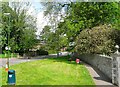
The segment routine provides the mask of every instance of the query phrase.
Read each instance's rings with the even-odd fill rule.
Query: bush
[[[76,45],[77,43],[76,47],[75,47],[78,52],[82,54],[85,53],[91,53],[96,54],[94,53],[101,54],[106,54],[110,55],[108,54],[115,52],[115,45],[118,44],[118,45],[120,44],[116,43],[116,39],[117,41],[118,39],[117,34],[118,36],[118,31],[117,31],[110,26],[104,25],[100,25],[100,26],[92,28],[93,29],[86,29],[81,32],[80,33],[78,37],[77,36]],[[117,37],[117,39],[115,38]],[[120,38],[119,39],[120,41]]]
[[[56,54],[56,51],[54,50],[48,50],[49,54]]]
[[[33,57],[36,56],[36,52],[34,51],[29,51],[25,53],[24,54],[29,57]]]
[[[48,55],[48,52],[44,50],[40,49],[36,51],[37,53],[37,55]]]

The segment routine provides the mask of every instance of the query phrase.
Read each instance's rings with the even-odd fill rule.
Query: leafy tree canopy
[[[8,2],[2,2],[2,8],[1,6],[2,11],[2,15],[0,25],[1,23],[1,44],[4,51],[6,46],[10,46],[11,47],[11,51],[15,51],[19,52],[21,51],[30,49],[35,43],[34,44],[36,37],[35,33],[36,31],[36,19],[32,17],[33,16],[27,14],[27,10],[29,6],[30,7],[29,3],[25,2],[11,2],[11,6],[9,6]],[[5,13],[10,13],[9,15],[5,15]]]

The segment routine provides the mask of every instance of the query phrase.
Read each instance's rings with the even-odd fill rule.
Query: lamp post
[[[9,69],[9,51],[8,54],[7,63],[6,63],[8,66]],[[11,50],[9,49],[11,48],[6,46],[5,48],[7,51]]]
[[[4,13],[4,15],[9,17],[8,22],[9,20],[8,26],[9,26],[8,30],[7,34],[8,32],[7,41],[8,39],[7,47],[4,48],[8,51],[10,50],[9,42],[10,36],[10,13]],[[7,62],[8,66],[8,70],[9,68],[9,52],[8,54]]]

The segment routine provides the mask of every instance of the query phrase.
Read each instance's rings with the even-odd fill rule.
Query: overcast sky
[[[56,1],[57,2],[58,1],[65,2],[70,0],[9,0],[7,1],[14,2],[22,2],[20,1],[24,2],[28,2],[27,1],[31,3],[31,7],[29,9],[27,13],[31,15],[32,15],[37,18],[37,30],[36,34],[39,35],[45,25],[47,25],[47,21],[44,17],[44,12],[45,8],[43,8],[43,6],[39,3],[42,2],[51,2]],[[5,0],[2,0],[3,1]],[[0,1],[1,1],[1,0],[0,0]]]
[[[41,6],[40,2],[31,2],[31,6],[28,11],[29,14],[32,15],[37,18],[37,29],[38,29],[36,34],[39,35],[40,31],[42,31],[42,29],[47,23],[47,22],[44,17],[44,9],[42,5]]]
[[[45,19],[44,14],[44,12],[45,8],[39,3],[41,2],[31,2],[32,6],[31,4],[31,8],[29,8],[28,12],[31,16],[32,15],[37,18],[37,29],[38,29],[36,34],[39,35],[45,25],[47,25],[48,21],[48,19]],[[63,9],[62,12],[65,17],[64,11]],[[58,15],[58,20],[60,20],[60,18]]]
[[[11,2],[28,2],[26,1],[30,2],[30,7],[27,12],[28,15],[32,15],[33,17],[37,19],[36,22],[37,26],[35,27],[37,27],[37,31],[36,34],[39,35],[43,28],[47,23],[47,22],[44,18],[44,12],[45,8],[41,5],[41,3],[36,0],[9,0],[10,3],[9,4],[12,8]]]

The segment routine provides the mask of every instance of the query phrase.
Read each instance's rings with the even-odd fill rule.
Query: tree
[[[95,27],[91,29],[86,29],[81,32],[80,33],[76,40],[76,50],[77,52],[82,54],[86,53],[99,54],[105,54],[110,55],[110,54],[115,52],[115,48],[116,42],[115,37],[119,42],[120,38],[120,35],[118,38],[118,33],[120,33],[120,31],[115,29],[112,29],[112,27],[107,25],[102,25]],[[120,45],[120,43],[116,43],[119,45]]]
[[[79,35],[80,33],[86,29],[88,30],[89,28],[90,30],[94,27],[105,24],[110,25],[115,29],[119,29],[120,28],[118,22],[119,24],[120,10],[118,2],[74,2],[70,1],[72,2],[62,3],[59,2],[51,3],[50,2],[45,4],[46,7],[45,16],[48,16],[50,19],[51,26],[55,26],[54,25],[54,23],[55,23],[57,27],[55,28],[53,27],[53,29],[57,35],[62,36],[62,35],[66,35],[66,42],[67,42],[66,46],[71,49],[74,49],[77,43],[76,39],[77,40],[80,40],[75,38]],[[108,48],[107,45],[112,43],[113,44],[119,44],[119,31],[115,30],[115,32],[112,32],[111,36],[112,35],[114,36],[114,40],[113,41],[113,37],[111,41],[108,40],[108,38],[101,37],[102,39],[107,40],[106,44],[102,42],[101,43],[105,45],[104,50],[105,52],[103,53],[110,53],[111,48]],[[65,42],[60,41],[60,37],[58,37],[56,36],[55,42],[56,40],[59,44],[59,48],[60,48],[60,44],[64,44]],[[59,15],[60,13],[61,15],[61,21],[56,22],[57,18]],[[89,46],[94,52],[97,49],[94,46]],[[94,39],[91,38],[91,41],[87,40],[89,44],[92,41],[95,42],[96,38]],[[64,10],[64,15],[62,15],[62,10]],[[106,30],[106,32],[109,32],[109,30]],[[108,51],[105,51],[105,49],[108,49]],[[70,44],[73,44],[71,47]],[[114,45],[110,46],[113,47]],[[95,43],[100,43],[98,42],[97,42]],[[96,49],[94,51],[94,48]],[[102,26],[101,27],[102,29]],[[79,44],[79,41],[78,42]]]
[[[59,21],[63,20],[62,19],[62,15],[61,12],[62,8],[61,4],[54,2],[46,2],[48,3],[43,3],[46,7],[46,11],[44,11],[44,13],[45,17],[49,19],[49,23],[50,25],[48,26],[51,26],[51,31],[52,31],[50,36],[52,37],[49,37],[50,41],[47,41],[51,43],[51,41],[53,41],[51,46],[51,44],[49,44],[51,48],[52,46],[54,49],[54,51],[55,49],[59,57],[60,43],[60,36],[59,38],[60,34],[59,31],[61,30],[58,30],[58,25]]]
[[[83,29],[90,28],[97,26],[101,24],[115,24],[116,20],[117,22],[118,16],[118,15],[120,11],[118,11],[119,7],[118,8],[118,3],[116,2],[74,2],[76,3],[71,3],[71,8],[70,6],[69,14],[65,19],[64,24],[67,25],[67,29],[69,33],[69,29],[72,33],[77,34],[72,36],[74,37],[74,36],[76,37]],[[77,23],[74,22],[77,21]]]
[[[51,30],[50,32],[51,27],[47,25],[45,26],[44,27],[41,33],[40,34],[41,42],[45,43],[43,47],[45,51],[46,50],[49,50],[50,48],[48,45],[48,43],[51,41],[49,39],[51,34]]]
[[[69,8],[67,12],[68,12],[67,16],[65,17],[63,22],[61,23],[60,21],[59,26],[59,28],[67,35],[69,42],[73,42],[75,41],[77,36],[79,35],[82,30],[86,29],[90,29],[96,26],[98,26],[102,24],[109,24],[113,26],[115,25],[118,26],[119,17],[120,11],[118,6],[118,2],[71,2],[69,6]],[[118,28],[117,26],[116,28]]]
[[[81,31],[87,28],[90,29],[96,26],[103,24],[111,24],[113,26],[115,25],[117,28],[118,24],[120,11],[118,2],[74,2],[70,1],[70,2],[63,3],[57,2],[51,3],[51,2],[43,4],[46,6],[45,17],[46,15],[50,18],[50,22],[53,24],[56,22],[53,20],[51,20],[51,18],[57,19],[57,17],[52,15],[57,15],[58,17],[60,13],[61,15],[61,20],[65,20],[63,21],[57,21],[60,23],[56,23],[57,25],[56,29],[60,31],[59,35],[64,34],[66,34],[66,36],[68,39],[68,44],[74,42],[75,42],[76,37],[80,34]],[[64,15],[62,15],[62,10],[64,10]]]
[[[15,52],[20,52],[25,50],[23,49],[27,49],[27,50],[32,47],[36,38],[35,31],[36,33],[36,19],[34,18],[30,15],[26,14],[27,12],[28,7],[30,7],[29,3],[25,2],[11,2],[11,8],[8,3],[9,2],[2,2],[2,18],[1,22],[2,26],[2,33],[1,31],[2,39],[2,46],[4,51],[5,49],[5,47],[9,45],[10,46],[12,51]],[[5,16],[4,13],[10,13],[10,15],[9,16]]]
[[[50,32],[51,27],[47,25],[45,26],[44,27],[41,33],[42,39],[44,42],[48,41],[49,36],[51,31]]]
[[[58,44],[56,38],[57,40],[57,36],[59,36],[54,32],[51,31],[51,27],[47,25],[48,26],[44,26],[43,31],[42,29],[41,36],[42,40],[45,44],[46,48],[44,49],[49,50],[58,50],[56,49]]]

